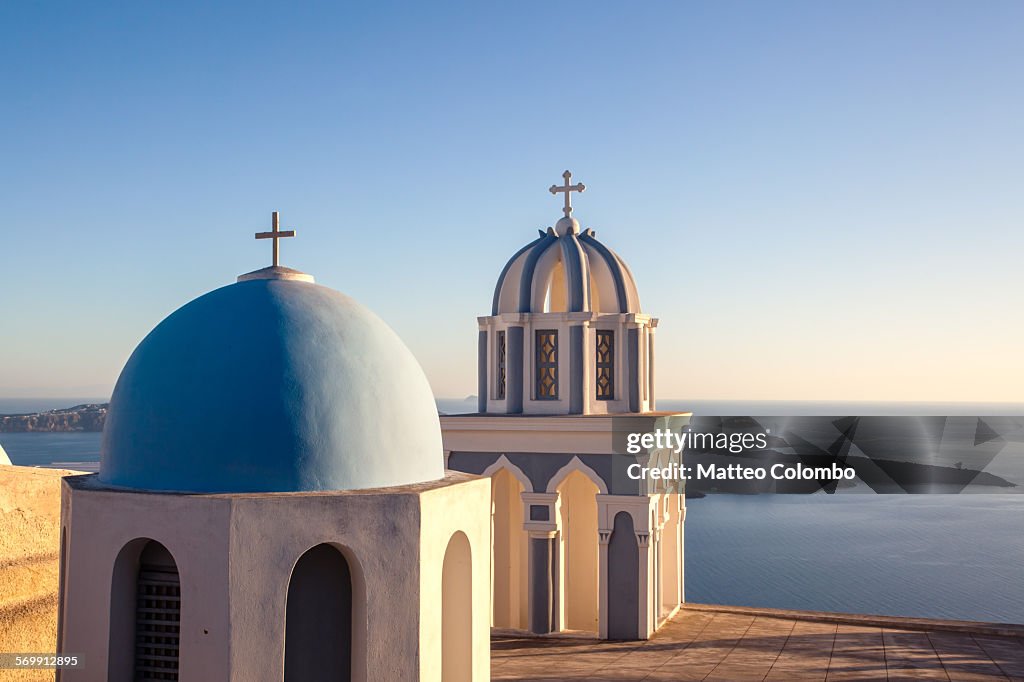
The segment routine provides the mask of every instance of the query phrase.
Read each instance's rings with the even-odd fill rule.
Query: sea
[[[1002,494],[860,495],[714,495],[688,500],[685,530],[685,589],[688,602],[1024,624],[1024,495]],[[1007,416],[1024,415],[1024,405],[1000,403],[815,403],[664,400],[657,407],[663,410],[691,410],[700,415],[814,416],[819,415],[890,415]],[[94,469],[100,450],[100,433],[0,433],[0,443],[14,464]],[[39,399],[32,402],[0,399],[0,413],[32,412],[102,399]],[[474,411],[474,399],[438,401],[440,411],[451,413]]]

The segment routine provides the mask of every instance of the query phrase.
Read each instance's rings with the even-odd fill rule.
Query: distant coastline
[[[99,432],[103,430],[109,403],[87,403],[76,405],[72,407],[25,414],[0,415],[0,433],[35,432]]]
[[[658,400],[658,410],[693,412],[695,416],[712,415],[723,417],[736,416],[831,416],[846,415],[869,416],[1024,416],[1024,403],[932,402],[805,401],[669,399]],[[105,397],[62,398],[0,398],[0,433],[23,433],[27,432],[50,433],[99,432],[103,429],[109,404]],[[436,400],[440,414],[457,414],[475,412],[477,408],[476,396],[471,395],[461,399],[440,398]],[[74,407],[62,407],[68,403],[73,403]]]

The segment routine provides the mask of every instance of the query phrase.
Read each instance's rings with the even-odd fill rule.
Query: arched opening
[[[565,269],[561,260],[559,259],[552,268],[550,277],[546,283],[546,289],[542,311],[546,313],[553,312],[566,312],[568,308],[566,299],[567,287]]]
[[[352,677],[352,640],[353,582],[348,562],[339,550],[328,544],[321,544],[310,549],[301,556],[293,569],[288,588],[286,608],[284,681],[291,682],[328,680],[335,681],[349,681]]]
[[[472,682],[472,568],[470,543],[466,535],[460,531],[454,534],[448,544],[444,557],[442,571],[442,682]]]
[[[136,599],[136,636],[135,673],[136,679],[156,680],[178,680],[181,594],[179,573],[174,558],[163,545],[155,541],[148,541],[140,555]]]
[[[179,662],[181,599],[180,579],[176,562],[167,548],[156,540],[138,539],[126,544],[115,560],[111,588],[108,679],[112,681],[147,680],[178,680]]]
[[[521,495],[525,488],[509,470],[502,468],[492,475],[492,623],[494,627],[524,629],[528,627],[528,537],[523,527],[523,507]]]
[[[568,474],[556,488],[559,495],[559,564],[561,568],[562,601],[560,609],[563,629],[598,633],[599,596],[598,592],[599,570],[598,518],[596,496],[600,491],[597,485],[581,471],[575,470]]]
[[[632,518],[628,512],[620,512],[615,515],[613,529],[608,548],[608,635],[609,639],[633,640],[638,638],[639,626],[639,551]]]

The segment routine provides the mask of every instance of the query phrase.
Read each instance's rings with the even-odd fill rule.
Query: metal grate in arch
[[[135,670],[134,679],[138,682],[178,680],[180,624],[180,583],[178,571],[173,567],[142,564],[137,583],[135,633]]]

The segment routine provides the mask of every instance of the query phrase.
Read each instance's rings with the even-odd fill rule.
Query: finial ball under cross
[[[279,251],[280,238],[292,237],[296,237],[296,231],[292,230],[283,231],[279,229],[279,212],[275,211],[272,214],[272,231],[268,232],[259,232],[254,235],[256,239],[272,239],[273,266],[277,268],[280,264]]]
[[[564,203],[563,212],[566,217],[571,217],[571,213],[573,209],[571,203],[571,192],[575,191],[580,193],[584,192],[586,188],[582,182],[575,185],[570,184],[572,176],[571,171],[567,170],[563,173],[564,185],[552,185],[548,190],[554,195],[560,193],[564,193]]]

